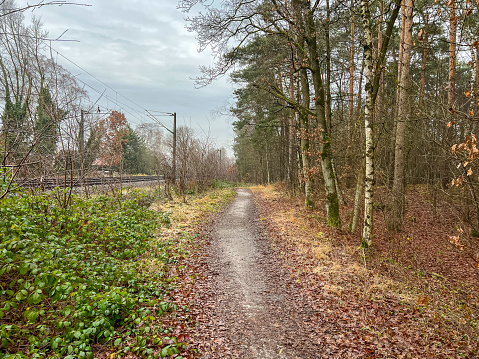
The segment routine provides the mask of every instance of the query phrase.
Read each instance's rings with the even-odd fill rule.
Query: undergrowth
[[[145,357],[163,357],[177,354],[183,344],[168,336],[168,328],[162,328],[161,315],[176,308],[163,299],[172,286],[167,274],[168,268],[177,260],[171,254],[174,241],[155,240],[155,233],[160,227],[169,225],[168,213],[156,212],[148,208],[152,200],[141,191],[132,191],[125,197],[98,196],[90,199],[73,196],[70,205],[66,208],[56,201],[58,192],[38,195],[18,194],[3,199],[0,203],[0,358],[93,358],[97,346],[107,347],[119,356],[129,353]],[[153,262],[156,270],[150,269]]]

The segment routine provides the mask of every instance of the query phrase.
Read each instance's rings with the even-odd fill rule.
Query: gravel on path
[[[301,296],[295,295],[295,283],[286,276],[281,267],[280,262],[271,249],[270,244],[258,217],[258,213],[252,192],[247,189],[238,189],[236,197],[217,220],[213,228],[211,241],[207,253],[207,282],[208,293],[202,293],[200,300],[204,313],[199,319],[198,333],[211,342],[201,350],[204,358],[255,358],[260,359],[281,358],[318,358],[319,346],[310,340],[314,335],[307,303],[302,302]]]

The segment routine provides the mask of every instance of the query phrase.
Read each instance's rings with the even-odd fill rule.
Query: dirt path
[[[209,274],[209,295],[202,299],[203,304],[211,310],[209,319],[204,321],[200,330],[210,335],[213,343],[204,357],[224,357],[265,359],[272,358],[313,358],[320,357],[310,337],[315,336],[308,322],[311,314],[307,304],[301,302],[300,297],[295,296],[295,284],[286,278],[267,240],[262,234],[252,193],[246,189],[238,189],[236,198],[216,222],[213,232],[207,263]]]

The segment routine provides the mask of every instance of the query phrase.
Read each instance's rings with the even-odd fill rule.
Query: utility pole
[[[172,134],[173,139],[172,160],[172,178],[173,183],[176,183],[176,158],[177,126],[177,116],[176,112],[173,113],[157,111],[152,111],[146,110],[148,116],[152,119],[158,124]],[[173,128],[172,130],[167,127],[161,122],[155,116],[173,116]],[[150,112],[157,112],[161,115],[154,115]]]
[[[84,176],[84,117],[85,111],[81,109],[81,114],[79,128],[79,133],[78,137],[79,145],[78,143],[79,148],[80,160],[81,164],[80,171],[80,177],[83,182]]]
[[[78,147],[80,158],[81,165],[80,170],[80,177],[84,184],[85,168],[85,115],[91,114],[104,115],[110,114],[110,112],[90,112],[82,109],[81,114],[79,126],[78,141]]]

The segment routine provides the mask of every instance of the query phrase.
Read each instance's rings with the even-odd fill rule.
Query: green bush
[[[170,263],[175,260],[169,256],[168,244],[155,241],[153,235],[165,218],[165,214],[158,214],[147,208],[152,199],[138,191],[123,199],[101,196],[89,200],[73,196],[71,206],[64,208],[54,203],[55,194],[34,196],[22,194],[3,199],[0,204],[0,358],[93,358],[93,346],[98,343],[108,343],[109,347],[122,348],[126,341],[143,342],[144,333],[161,332],[160,323],[154,318],[170,308],[162,299],[169,287],[162,271],[149,270],[145,262]],[[136,350],[138,355],[151,356],[152,350],[145,346],[149,340],[153,341],[150,335],[143,346],[127,346],[126,350]]]

